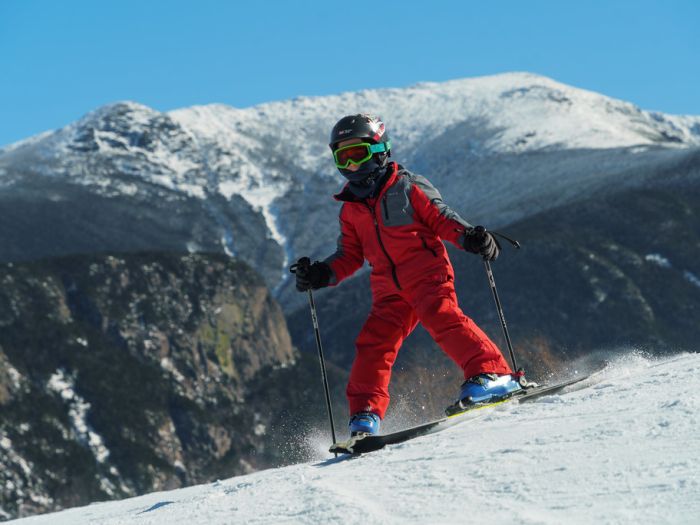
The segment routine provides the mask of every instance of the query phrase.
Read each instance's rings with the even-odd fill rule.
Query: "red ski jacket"
[[[332,269],[330,285],[336,285],[359,269],[366,258],[372,268],[371,285],[375,295],[389,294],[409,288],[420,279],[433,275],[454,277],[454,272],[442,240],[447,240],[463,249],[463,236],[472,226],[446,205],[438,191],[424,177],[413,174],[396,163],[389,163],[389,175],[378,196],[372,199],[359,199],[346,187],[334,197],[343,203],[340,213],[340,234],[336,252],[325,260]]]

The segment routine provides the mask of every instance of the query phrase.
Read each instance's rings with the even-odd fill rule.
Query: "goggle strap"
[[[388,141],[386,143],[372,144],[369,147],[371,153],[381,153],[389,151],[391,147],[391,143],[392,142]]]

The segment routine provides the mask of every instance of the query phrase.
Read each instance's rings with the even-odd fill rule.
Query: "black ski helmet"
[[[351,139],[359,139],[374,144],[385,143],[386,152],[375,153],[372,159],[364,164],[356,171],[338,168],[341,173],[352,182],[362,182],[369,178],[375,178],[380,171],[387,166],[390,153],[391,143],[384,124],[379,117],[366,114],[356,114],[343,117],[336,123],[331,132],[329,146],[333,152],[337,147],[338,143]]]
[[[367,114],[346,115],[336,123],[331,132],[329,147],[333,150],[340,141],[356,138],[365,139],[372,143],[389,143],[389,138],[382,120],[378,117]]]

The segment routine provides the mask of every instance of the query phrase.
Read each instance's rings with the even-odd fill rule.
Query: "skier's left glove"
[[[496,260],[500,252],[500,245],[495,237],[482,226],[476,226],[465,233],[463,244],[464,250],[470,252],[482,255],[483,259],[489,261]]]
[[[331,278],[332,272],[330,267],[327,263],[318,261],[311,264],[309,257],[303,257],[297,261],[295,266],[296,284],[296,289],[301,292],[311,289],[318,289],[328,286]]]

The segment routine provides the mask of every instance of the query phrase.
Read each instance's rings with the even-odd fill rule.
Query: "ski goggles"
[[[366,162],[371,158],[373,154],[387,152],[391,147],[391,142],[374,144],[366,143],[357,143],[344,146],[333,151],[334,159],[337,167],[343,169],[347,169],[350,164],[360,165]]]

